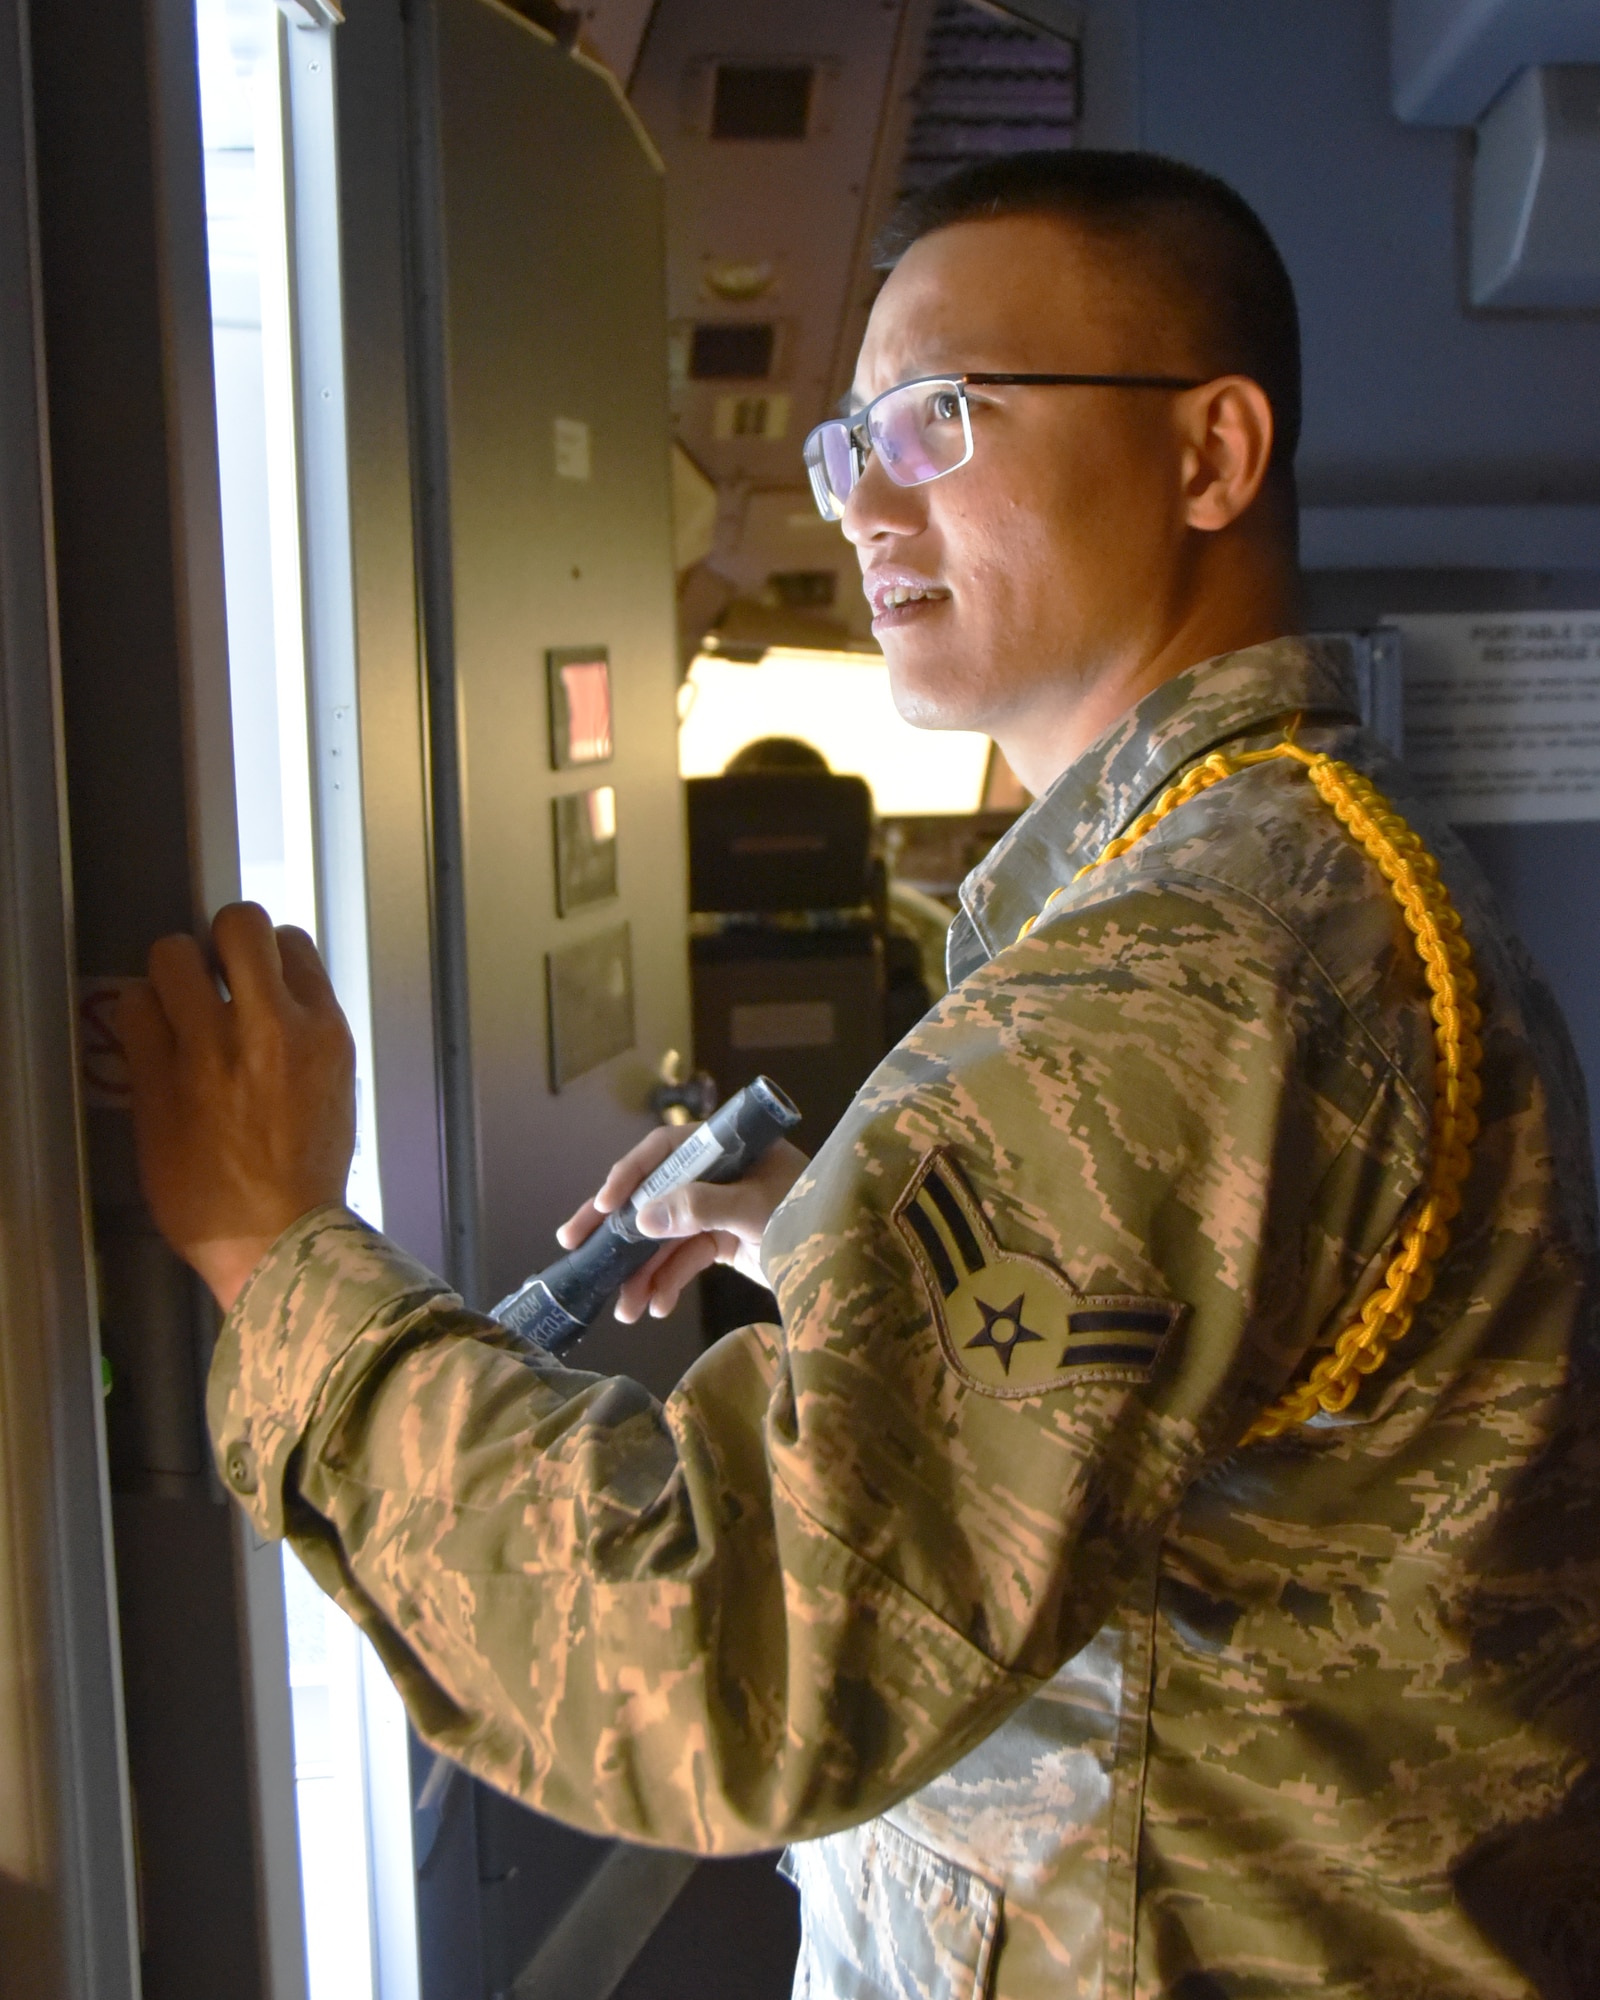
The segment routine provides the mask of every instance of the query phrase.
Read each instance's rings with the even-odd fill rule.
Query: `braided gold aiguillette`
[[[1309,1373],[1254,1422],[1242,1442],[1276,1436],[1322,1411],[1341,1412],[1352,1401],[1362,1378],[1380,1369],[1432,1288],[1435,1267],[1447,1248],[1478,1129],[1481,1018],[1470,951],[1457,913],[1426,845],[1369,780],[1349,765],[1286,741],[1264,751],[1209,754],[1168,789],[1074,877],[1074,881],[1126,853],[1180,806],[1239,771],[1273,761],[1296,762],[1353,838],[1385,876],[1413,936],[1429,987],[1436,1053],[1431,1163],[1423,1200],[1403,1231],[1382,1283]],[[1053,895],[1018,935],[1025,938],[1049,909]]]

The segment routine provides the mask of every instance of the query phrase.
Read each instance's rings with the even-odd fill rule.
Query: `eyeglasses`
[[[849,496],[863,474],[868,454],[875,454],[892,482],[909,487],[938,479],[968,463],[973,453],[973,434],[966,388],[971,385],[1071,386],[1185,390],[1200,386],[1201,378],[1124,374],[969,373],[958,376],[919,378],[888,389],[850,417],[825,420],[808,434],[802,450],[817,507],[826,520],[840,520]]]

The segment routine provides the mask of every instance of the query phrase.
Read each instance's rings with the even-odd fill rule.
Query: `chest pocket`
[[[985,2000],[990,1991],[1001,1916],[1001,1892],[985,1880],[912,1839],[882,1819],[844,1833],[790,1847],[779,1865],[801,1894],[802,1940],[794,1990],[795,2000]]]

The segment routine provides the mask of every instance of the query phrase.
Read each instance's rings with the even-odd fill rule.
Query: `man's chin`
[[[912,662],[886,644],[885,649],[893,701],[901,718],[913,727],[929,730],[987,730],[971,677],[956,660],[921,657]]]

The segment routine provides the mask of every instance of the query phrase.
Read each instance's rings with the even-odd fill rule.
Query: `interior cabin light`
[[[703,269],[702,286],[707,295],[732,303],[748,303],[760,299],[773,289],[778,274],[775,261],[724,261],[708,260]]]

